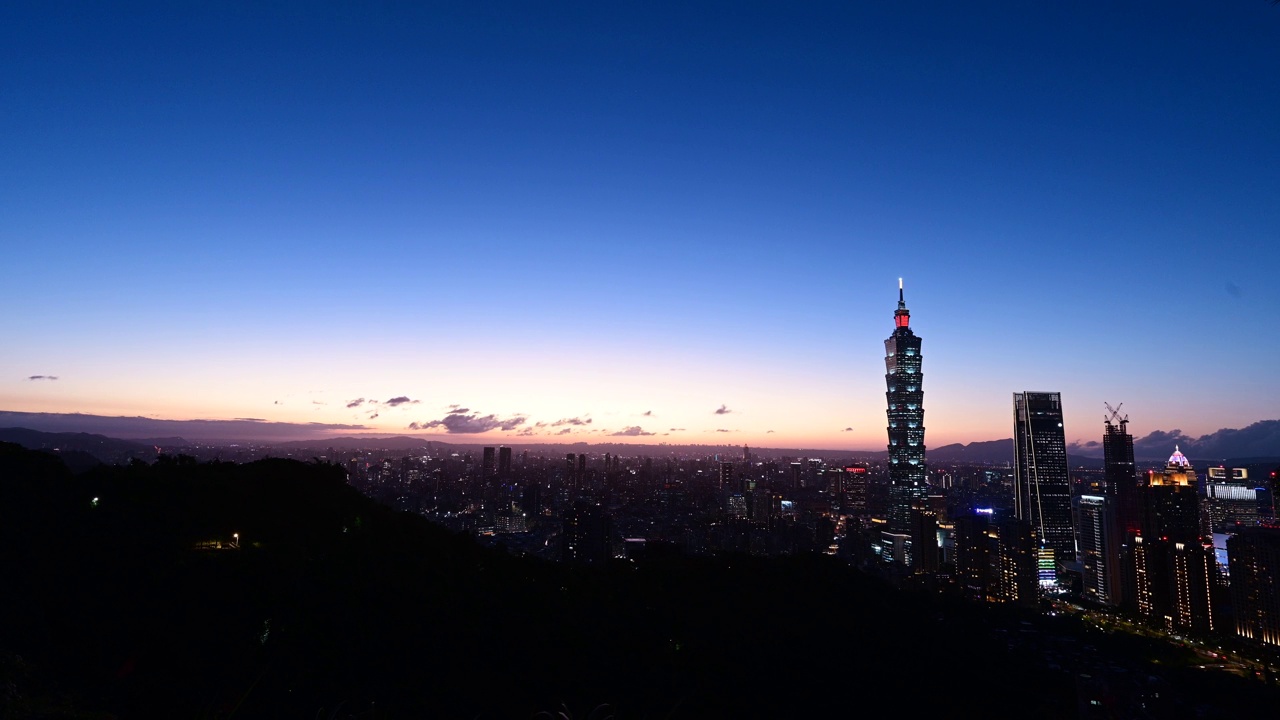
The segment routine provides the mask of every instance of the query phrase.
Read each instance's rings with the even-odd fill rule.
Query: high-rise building
[[[1038,601],[1035,535],[1029,522],[1013,519],[996,519],[991,509],[978,509],[974,514],[957,518],[955,522],[956,565],[957,581],[964,596],[974,600],[1013,604],[1034,607]]]
[[[1247,468],[1229,468],[1221,467],[1208,467],[1205,488],[1206,512],[1202,518],[1202,523],[1208,530],[1202,534],[1208,535],[1213,532],[1232,532],[1242,527],[1256,526],[1259,522],[1258,492],[1256,485],[1250,482]]]
[[[1237,634],[1255,641],[1272,645],[1280,645],[1280,528],[1242,528],[1227,540],[1231,585],[1231,597],[1235,613]]]
[[[607,562],[612,556],[611,546],[612,540],[612,518],[601,504],[578,499],[564,515],[561,542],[562,560],[571,563],[599,564]]]
[[[1216,565],[1211,544],[1207,546],[1202,535],[1197,476],[1188,459],[1176,447],[1164,470],[1150,472],[1143,493],[1142,535],[1135,539],[1136,598],[1139,612],[1155,623],[1171,628],[1182,628],[1205,632],[1214,630],[1213,590],[1216,580]]]
[[[738,491],[739,489],[733,481],[733,463],[729,462],[721,462],[719,465],[718,490]]]
[[[895,329],[885,343],[888,455],[888,462],[890,483],[887,533],[898,536],[897,542],[890,542],[886,535],[884,547],[903,547],[901,536],[910,534],[912,527],[912,509],[925,502],[927,495],[927,476],[922,376],[921,338],[915,335],[909,325],[910,315],[904,299],[901,279],[898,305],[894,315]],[[896,562],[907,563],[907,557],[892,557]]]
[[[1083,592],[1084,597],[1099,604],[1115,605],[1116,588],[1120,585],[1120,543],[1115,536],[1119,526],[1116,520],[1116,502],[1114,497],[1106,495],[1081,495],[1078,500],[1079,528],[1078,532],[1079,558],[1082,566]]]
[[[1134,555],[1135,538],[1141,535],[1142,501],[1139,482],[1135,469],[1133,439],[1127,428],[1128,416],[1119,414],[1119,408],[1112,410],[1109,405],[1105,405],[1111,412],[1106,416],[1103,441],[1104,459],[1103,494],[1112,506],[1114,525],[1111,537],[1118,545],[1113,559],[1111,547],[1104,547],[1107,558],[1111,559],[1118,572],[1108,590],[1111,604],[1123,607],[1131,612],[1136,610],[1136,597]]]
[[[495,460],[495,447],[483,447],[482,472],[482,477],[488,478],[494,475],[496,465]]]
[[[1076,552],[1062,407],[1060,394],[1055,392],[1023,392],[1013,394],[1015,461],[1015,515],[1032,526],[1036,534],[1037,549],[1042,561],[1051,555],[1059,565],[1074,560]]]
[[[510,447],[504,446],[498,447],[498,475],[503,478],[507,478],[511,475],[512,463],[512,451]]]

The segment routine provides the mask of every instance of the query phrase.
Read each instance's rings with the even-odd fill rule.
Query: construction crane
[[[1128,420],[1127,415],[1120,416],[1120,409],[1124,405],[1121,403],[1113,409],[1110,404],[1104,401],[1104,406],[1109,414],[1105,419],[1106,424],[1110,425],[1117,421],[1123,424],[1127,424]]]

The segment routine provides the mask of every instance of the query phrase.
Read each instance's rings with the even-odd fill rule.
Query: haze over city
[[[900,276],[922,346],[928,446],[1010,437],[1013,391],[1061,391],[1068,441],[1098,439],[1105,401],[1124,402],[1135,436],[1177,429],[1193,437],[1280,417],[1277,333],[1280,187],[1280,12],[1267,2],[1235,1],[1052,5],[1005,2],[779,6],[562,4],[459,7],[293,5],[105,6],[12,3],[0,10],[0,145],[0,234],[7,272],[0,288],[0,411],[286,423],[301,437],[348,433],[409,434],[479,443],[625,441],[884,450],[884,340],[891,332]]]

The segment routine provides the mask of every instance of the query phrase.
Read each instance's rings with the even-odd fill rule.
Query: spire
[[[901,328],[905,328],[909,326],[909,311],[905,304],[903,292],[903,283],[902,278],[899,278],[899,299],[897,309],[894,314],[895,320],[895,327]]]

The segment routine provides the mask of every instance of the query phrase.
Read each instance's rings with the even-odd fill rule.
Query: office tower
[[[1123,607],[1130,611],[1136,611],[1136,598],[1134,556],[1135,537],[1141,536],[1142,498],[1134,461],[1133,438],[1127,429],[1128,417],[1119,413],[1119,406],[1114,409],[1104,403],[1109,413],[1105,418],[1103,443],[1104,455],[1104,493],[1112,507],[1114,522],[1112,537],[1118,545],[1116,561],[1118,571],[1115,582],[1108,588],[1111,604]],[[1111,558],[1111,549],[1104,550]]]
[[[736,492],[739,488],[735,487],[733,480],[733,464],[729,462],[721,462],[719,465],[718,490],[727,490]]]
[[[1232,601],[1235,613],[1237,634],[1251,640],[1272,645],[1280,645],[1280,528],[1242,528],[1242,530],[1227,540]]]
[[[482,472],[482,477],[486,478],[493,477],[496,465],[495,460],[495,447],[483,447]]]
[[[1043,567],[1050,556],[1058,565],[1075,560],[1075,543],[1063,417],[1060,394],[1055,392],[1023,392],[1013,394],[1015,459],[1015,516],[1031,524],[1036,533],[1039,564]]]
[[[927,496],[927,474],[924,438],[921,339],[909,328],[910,315],[905,303],[900,278],[898,306],[894,314],[895,329],[885,343],[888,455],[890,485],[889,492],[888,525],[884,547],[902,548],[911,530],[911,510]],[[894,557],[886,558],[901,563],[908,563],[900,549]]]
[[[744,462],[750,462],[750,455],[749,448],[746,444],[743,447],[743,458]]]
[[[581,489],[581,479],[577,471],[577,455],[573,453],[566,453],[565,486],[574,490]]]
[[[850,515],[863,516],[868,514],[868,503],[867,496],[869,480],[868,468],[864,465],[852,465],[845,468],[844,484],[843,507]]]
[[[1201,519],[1207,530],[1201,534],[1207,535],[1213,532],[1232,532],[1241,527],[1256,526],[1259,522],[1258,492],[1256,486],[1249,481],[1248,470],[1243,468],[1209,467],[1207,471],[1205,490],[1205,516]]]
[[[1079,528],[1078,532],[1079,556],[1082,565],[1083,593],[1085,598],[1103,605],[1116,605],[1116,589],[1120,584],[1120,543],[1116,536],[1120,524],[1116,520],[1116,502],[1114,496],[1102,495],[1082,495],[1078,499]]]
[[[1138,611],[1151,621],[1171,628],[1182,628],[1205,632],[1214,630],[1213,589],[1216,579],[1216,566],[1211,545],[1207,547],[1202,536],[1197,476],[1186,457],[1176,448],[1163,471],[1150,471],[1143,493],[1142,535],[1135,539],[1134,554]]]
[[[512,463],[512,451],[510,447],[502,446],[498,448],[498,475],[503,478],[507,478],[511,475]]]

